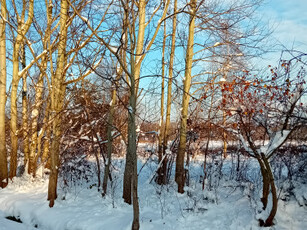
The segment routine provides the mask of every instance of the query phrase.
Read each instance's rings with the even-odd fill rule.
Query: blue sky
[[[288,49],[292,48],[307,53],[307,0],[266,0],[263,5],[258,11],[261,16],[264,23],[269,23],[269,25],[273,27],[274,31],[270,39],[277,44],[284,45]],[[271,56],[272,54],[268,55],[273,58],[278,59],[280,55],[280,51],[278,55],[277,52],[275,55]],[[284,48],[281,46],[277,48]]]

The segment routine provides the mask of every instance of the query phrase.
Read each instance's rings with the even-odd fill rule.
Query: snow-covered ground
[[[267,212],[263,213],[259,202],[261,193],[261,179],[257,163],[251,160],[241,159],[241,170],[240,175],[232,169],[236,164],[230,155],[221,165],[217,157],[208,159],[208,175],[204,190],[202,190],[202,182],[203,170],[201,161],[192,161],[190,168],[190,187],[186,187],[186,194],[180,194],[176,192],[177,187],[173,181],[168,186],[158,186],[153,181],[149,183],[157,165],[156,160],[149,160],[143,168],[139,175],[139,186],[140,220],[141,230],[228,230],[263,229],[258,224],[258,218],[268,216]],[[4,189],[0,190],[0,230],[28,230],[32,229],[47,230],[127,230],[131,229],[132,215],[132,207],[124,203],[121,197],[122,188],[123,160],[117,158],[114,162],[113,175],[113,183],[109,185],[109,195],[103,199],[95,184],[96,180],[95,174],[87,175],[85,171],[79,173],[79,183],[74,183],[73,178],[66,174],[66,186],[62,177],[60,180],[58,190],[58,198],[53,208],[49,208],[47,199],[48,176],[34,178],[27,176],[16,178]],[[278,190],[280,198],[278,203],[279,207],[275,221],[277,225],[266,229],[287,230],[300,230],[307,229],[307,185],[302,183],[296,183],[292,195],[286,194],[286,181],[276,182],[283,189]],[[7,216],[13,216],[20,219],[23,223],[19,223],[6,219]],[[139,162],[139,170],[146,160],[142,158]],[[219,169],[223,172],[223,177],[219,177]],[[94,163],[91,163],[91,169],[94,169]],[[241,177],[240,181],[235,179]]]

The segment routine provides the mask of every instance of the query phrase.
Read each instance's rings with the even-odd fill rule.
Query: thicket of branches
[[[269,72],[255,72],[251,59],[264,53],[270,31],[260,24],[254,13],[262,0],[216,1],[191,0],[187,1],[174,0],[148,1],[81,0],[41,1],[1,0],[0,35],[0,187],[4,188],[9,183],[14,182],[14,177],[26,173],[36,177],[39,168],[47,168],[49,176],[48,199],[52,208],[56,200],[59,169],[65,171],[74,159],[94,155],[97,165],[97,186],[103,197],[108,194],[108,185],[112,179],[112,156],[126,157],[123,192],[124,201],[133,205],[134,216],[132,229],[139,229],[137,157],[137,142],[151,140],[158,139],[158,165],[154,181],[161,186],[170,182],[170,169],[176,161],[175,179],[179,193],[184,193],[184,186],[188,184],[190,155],[205,154],[204,171],[206,176],[210,140],[223,140],[223,156],[227,158],[229,140],[241,142],[243,153],[258,160],[263,180],[263,206],[266,210],[270,191],[273,198],[273,206],[268,219],[259,221],[265,226],[271,226],[277,210],[276,186],[270,164],[276,153],[289,138],[297,139],[297,130],[306,130],[305,80],[306,74],[306,54],[295,51],[285,52],[275,67],[269,67]]]

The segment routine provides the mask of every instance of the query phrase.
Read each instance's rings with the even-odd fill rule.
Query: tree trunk
[[[271,167],[269,163],[267,158],[263,155],[262,157],[267,170],[267,177],[268,177],[271,189],[272,197],[272,208],[270,212],[269,216],[266,220],[264,224],[265,227],[271,226],[273,225],[273,221],[276,214],[277,213],[278,201],[276,187],[274,181],[274,176],[272,172]]]
[[[177,10],[177,0],[174,0],[174,12],[172,24],[172,38],[170,55],[169,68],[168,75],[169,73],[168,83],[167,102],[166,115],[165,126],[163,144],[163,157],[166,153],[166,151],[168,143],[169,137],[170,118],[172,99],[172,88],[173,72],[173,68],[175,52],[176,32],[177,18],[177,14],[175,13]],[[162,167],[161,165],[163,176],[163,184],[167,184],[167,161],[168,161],[167,157],[164,157],[164,161],[162,163]]]
[[[66,87],[64,84],[65,76],[66,51],[67,34],[67,30],[68,10],[69,6],[67,0],[61,0],[60,23],[60,31],[58,52],[57,61],[57,68],[54,76],[52,76],[51,109],[51,119],[53,119],[52,132],[52,136],[53,136],[51,144],[51,152],[50,150],[51,158],[50,175],[49,179],[48,194],[49,206],[53,207],[55,199],[57,198],[57,184],[58,174],[59,160],[60,146],[61,132],[62,134],[61,125],[61,119],[60,112],[62,111]]]
[[[24,162],[24,167],[26,167],[28,161],[29,153],[29,135],[28,128],[28,109],[27,90],[27,81],[26,83],[27,77],[25,73],[22,77],[23,81],[22,100],[22,113],[23,129],[22,127],[23,133],[23,142]],[[26,68],[26,60],[25,45],[23,44],[21,48],[21,63],[22,69]]]
[[[223,126],[224,126],[223,130],[224,128],[223,133],[223,157],[226,158],[227,158],[227,134],[225,130],[226,122],[226,113],[224,108],[223,110]]]
[[[108,143],[107,144],[107,161],[105,165],[104,176],[102,188],[103,189],[102,194],[104,197],[107,193],[108,177],[109,177],[110,171],[111,162],[112,158],[113,144],[113,136],[112,132],[113,128],[113,122],[114,118],[116,101],[117,97],[116,92],[117,94],[116,86],[117,88],[117,82],[120,78],[122,73],[122,70],[120,70],[117,74],[117,79],[114,81],[116,81],[113,85],[112,93],[111,102],[109,113],[108,121],[107,134]]]
[[[158,151],[158,155],[159,163],[162,161],[163,157],[163,152],[164,152],[163,148],[164,144],[163,145],[165,127],[164,126],[164,95],[165,71],[165,53],[166,33],[166,20],[164,23],[164,34],[163,38],[162,57],[162,77],[161,96],[161,100],[160,119],[160,123],[159,138]],[[158,170],[158,175],[156,179],[157,184],[164,184],[164,180],[165,176],[164,177],[163,163],[160,168]]]
[[[11,98],[10,129],[11,143],[10,164],[10,169],[9,178],[11,179],[16,176],[17,168],[17,159],[18,143],[17,122],[17,116],[18,118],[17,109],[17,92],[19,80],[20,79],[18,75],[19,69],[19,49],[20,45],[18,44],[14,44],[13,55],[13,70],[12,83],[11,94]],[[18,41],[15,42],[18,43]]]
[[[129,107],[130,105],[128,116],[128,151],[130,155],[132,164],[131,167],[128,172],[128,175],[131,175],[131,182],[133,202],[133,217],[132,230],[138,230],[139,228],[139,214],[138,193],[138,186],[137,163],[137,156],[136,149],[137,151],[136,140],[136,122],[135,118],[136,108],[136,102],[137,98],[136,93],[136,88],[137,88],[135,79],[134,74],[135,72],[134,65],[135,67],[134,58],[131,54],[131,71],[132,75],[131,79],[130,94]]]
[[[53,129],[52,127],[53,133],[53,137],[51,145],[51,152],[50,150],[51,155],[51,159],[50,172],[48,188],[48,195],[47,200],[49,200],[49,207],[53,207],[54,203],[57,198],[57,185],[58,175],[59,159],[60,139],[60,133],[61,135],[60,126],[60,120],[57,114],[53,112],[52,117],[56,116],[55,117],[53,123]]]
[[[138,4],[138,11],[139,15],[138,16],[139,20],[138,29],[138,34],[136,46],[136,50],[135,48],[135,44],[131,43],[131,50],[135,50],[135,54],[131,54],[130,66],[131,70],[130,85],[130,96],[128,112],[128,145],[126,157],[126,162],[124,175],[123,198],[126,203],[131,204],[132,193],[131,192],[132,183],[133,165],[133,155],[136,154],[136,138],[135,121],[136,101],[138,90],[139,81],[141,65],[141,57],[143,52],[144,34],[146,25],[145,24],[145,14],[146,0],[140,0]],[[132,33],[132,31],[129,32]]]
[[[46,128],[44,141],[43,145],[42,154],[41,162],[44,163],[46,168],[50,168],[50,164],[48,166],[48,160],[49,162],[50,163],[50,150],[49,152],[50,147],[51,131],[51,126],[49,125],[47,125]],[[49,115],[49,109],[47,110],[48,111],[45,115],[48,121]],[[49,105],[48,107],[49,108]]]
[[[39,109],[41,108],[43,89],[43,74],[41,74],[37,83],[36,87],[35,100],[31,114],[31,131],[32,131],[30,147],[29,156],[28,174],[34,174],[35,167],[34,166],[34,161],[36,154],[38,154],[37,150],[38,148],[38,129],[37,131],[38,125]],[[45,114],[46,118],[47,114]]]
[[[270,186],[270,182],[268,177],[268,173],[265,165],[263,161],[260,157],[257,157],[258,162],[260,166],[260,169],[262,177],[263,180],[261,181],[263,182],[262,195],[261,201],[263,204],[263,210],[265,210],[267,206],[269,193]]]
[[[140,226],[139,221],[139,211],[138,194],[138,183],[137,166],[137,156],[135,153],[134,156],[133,163],[134,161],[133,170],[132,184],[133,190],[133,217],[132,230],[139,230]]]
[[[188,111],[190,96],[189,91],[190,91],[192,75],[191,70],[192,70],[193,56],[194,34],[195,23],[196,5],[196,0],[190,0],[191,11],[189,27],[189,34],[186,55],[186,61],[185,76],[183,90],[182,109],[181,114],[180,135],[179,146],[176,161],[176,170],[175,179],[178,185],[178,193],[184,193],[184,186],[185,182],[184,173],[185,175],[184,168],[184,158],[186,150],[186,141],[187,123]]]
[[[7,17],[6,8],[6,0],[1,0],[1,12],[2,16],[0,18],[0,187],[3,188],[7,185],[8,181],[8,170],[7,159],[6,138],[5,116],[6,94],[6,36],[5,31],[6,23],[5,21]]]
[[[25,11],[28,4],[28,17],[26,23],[22,17],[18,22],[17,29],[17,33],[15,41],[13,45],[13,61],[12,59],[13,67],[12,83],[11,96],[11,150],[10,169],[10,173],[9,177],[12,178],[16,176],[17,168],[17,161],[18,139],[17,122],[18,118],[17,109],[17,95],[18,85],[20,80],[19,71],[19,61],[20,49],[24,44],[24,37],[28,31],[32,23],[34,12],[34,0],[30,0],[27,5],[24,1],[22,6]],[[14,13],[18,14],[17,12]]]

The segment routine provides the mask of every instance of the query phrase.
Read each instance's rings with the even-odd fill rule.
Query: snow
[[[128,109],[128,111],[131,115],[133,113],[133,109],[129,104]]]
[[[30,226],[24,225],[23,224],[12,221],[9,220],[4,218],[4,216],[2,212],[0,212],[0,230],[33,230],[37,228],[35,228]]]
[[[277,131],[272,134],[274,136],[270,138],[270,142],[267,144],[263,146],[261,146],[260,151],[261,152],[268,156],[269,155],[279,147],[287,138],[291,132],[288,130],[283,130],[281,131]]]
[[[118,47],[116,46],[109,46],[111,52],[116,53],[117,53],[118,49]]]
[[[81,20],[85,22],[89,27],[91,27],[89,19],[85,17],[80,15],[81,16],[79,16]]]
[[[144,166],[139,176],[140,230],[213,230],[227,230],[264,229],[258,226],[257,218],[266,217],[268,213],[262,211],[260,200],[261,192],[261,177],[257,160],[241,156],[241,167],[247,169],[242,173],[243,179],[239,181],[234,179],[237,173],[234,169],[233,158],[229,155],[225,160],[221,161],[220,154],[208,157],[208,176],[205,182],[205,190],[201,189],[202,183],[200,183],[203,173],[202,161],[193,160],[189,167],[191,182],[189,187],[185,187],[186,194],[178,194],[176,184],[172,180],[168,186],[158,186],[153,181],[149,183],[157,167],[158,161],[153,154],[150,159],[139,158],[138,169]],[[48,176],[34,178],[27,176],[16,178],[4,189],[0,189],[0,230],[8,230],[12,229],[23,230],[62,230],[66,229],[73,230],[130,230],[133,216],[132,207],[122,201],[122,185],[124,166],[124,160],[120,158],[113,160],[112,174],[113,178],[113,184],[109,186],[108,195],[103,198],[95,185],[97,179],[94,172],[90,181],[70,187],[65,186],[61,177],[58,188],[58,197],[53,208],[49,208],[47,198]],[[274,230],[307,229],[307,214],[306,203],[307,193],[306,184],[296,182],[293,190],[294,196],[286,201],[280,199],[276,220],[276,225],[268,229]],[[22,224],[5,219],[6,216],[14,216],[20,218]],[[223,173],[222,179],[217,175],[220,168]],[[93,165],[94,170],[94,160],[88,159]],[[212,145],[218,146],[218,142]]]

